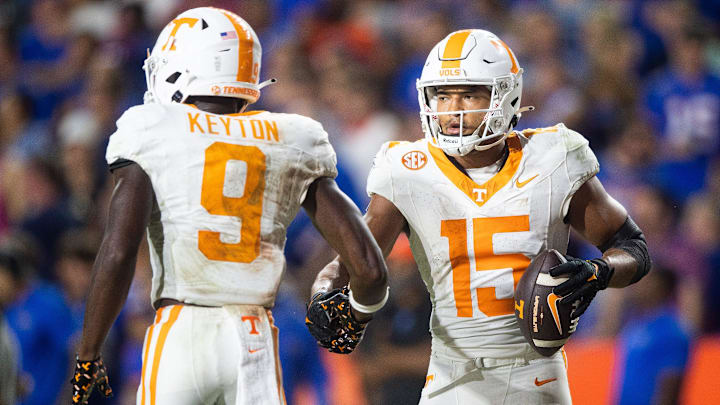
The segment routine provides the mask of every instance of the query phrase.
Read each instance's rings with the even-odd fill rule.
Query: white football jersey
[[[117,131],[111,136],[106,155],[109,165],[123,158],[139,164],[152,181],[155,201],[148,232],[153,272],[152,303],[163,297],[201,305],[251,304],[272,307],[285,265],[283,252],[287,229],[305,198],[309,185],[319,177],[336,177],[335,153],[321,124],[307,117],[259,111],[227,115],[211,114],[185,104],[164,105],[147,104],[129,108],[117,122]]]
[[[433,310],[430,322],[434,353],[460,358],[520,356],[532,350],[523,337],[514,317],[514,288],[532,258],[545,249],[567,250],[569,225],[563,222],[572,196],[582,184],[598,172],[599,165],[585,138],[561,124],[552,127],[512,133],[508,138],[509,154],[503,168],[483,184],[478,184],[458,169],[441,150],[425,139],[413,143],[405,142],[387,142],[377,154],[368,181],[368,194],[378,194],[392,202],[406,218],[410,229],[409,241],[419,270],[429,292]]]

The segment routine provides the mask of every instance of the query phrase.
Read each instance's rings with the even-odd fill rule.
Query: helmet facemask
[[[456,83],[450,81],[422,86],[418,80],[419,103],[423,107],[420,113],[424,131],[427,138],[450,155],[463,156],[474,150],[487,150],[502,142],[511,130],[516,120],[514,112],[519,99],[518,83],[522,73],[522,68],[518,73],[495,78],[491,81],[480,81]],[[490,102],[488,108],[480,109],[437,112],[437,87],[442,86],[455,86],[484,86],[490,89]],[[458,135],[449,135],[442,132],[439,115],[459,115],[460,130]],[[481,122],[471,134],[465,134],[464,121],[465,115],[471,113],[485,113]],[[502,108],[507,105],[511,108]]]
[[[153,90],[160,86],[168,88],[163,91],[172,94],[172,101],[179,103],[183,103],[188,96],[179,90],[186,87],[191,79],[190,75],[188,70],[177,67],[181,70],[173,72],[165,78],[158,77],[158,74],[163,71],[168,64],[168,58],[160,56],[151,56],[148,49],[148,56],[144,63],[143,68],[146,78],[147,90],[144,95],[144,103],[149,103],[158,102]],[[165,81],[159,83],[158,80]],[[169,74],[169,71],[164,72]]]

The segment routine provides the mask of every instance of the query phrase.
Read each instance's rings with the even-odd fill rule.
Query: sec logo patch
[[[419,151],[412,151],[403,155],[402,160],[403,165],[407,168],[411,170],[418,170],[423,168],[427,162],[427,157],[423,152]]]

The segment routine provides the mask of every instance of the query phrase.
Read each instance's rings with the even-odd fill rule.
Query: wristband
[[[384,298],[376,304],[366,305],[358,303],[354,298],[352,289],[349,290],[349,302],[352,308],[357,311],[367,314],[371,314],[376,312],[383,308],[388,300],[389,296],[389,287],[388,285]]]

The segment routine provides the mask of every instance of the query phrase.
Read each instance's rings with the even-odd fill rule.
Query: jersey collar
[[[512,133],[507,139],[509,151],[507,159],[502,169],[486,182],[482,184],[478,184],[466,175],[456,167],[452,163],[441,149],[431,143],[427,143],[430,154],[438,167],[446,177],[481,208],[492,196],[509,182],[515,175],[519,167],[523,156],[522,145],[516,134]]]

